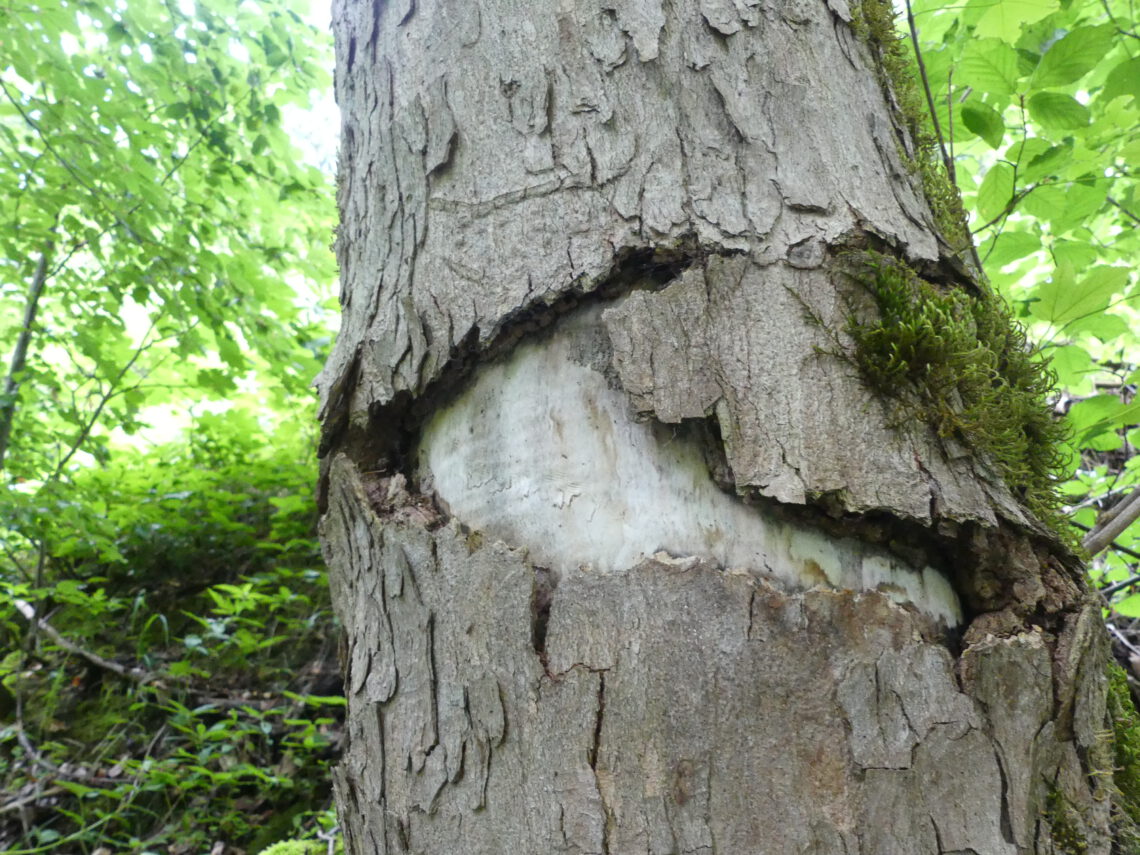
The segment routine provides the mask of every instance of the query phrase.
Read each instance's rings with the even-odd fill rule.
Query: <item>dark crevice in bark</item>
[[[544,669],[547,670],[548,660],[546,646],[547,630],[555,591],[560,580],[557,573],[546,567],[535,566],[531,603],[531,637],[533,647]]]
[[[598,776],[597,765],[599,761],[605,708],[606,703],[605,694],[605,672],[599,672],[595,724],[591,746],[587,749],[587,761],[594,775],[596,785],[603,812],[601,846],[602,855],[606,855],[610,852],[609,843],[609,837],[611,821],[611,813],[606,801],[602,786]]]
[[[932,815],[928,818],[930,818],[931,825],[935,838],[938,855],[948,855],[944,849],[939,828],[937,823]]]
[[[432,746],[431,744],[424,755],[424,761],[435,749],[440,747],[440,725],[441,717],[440,710],[441,694],[437,676],[439,672],[436,659],[435,614],[429,611],[426,621],[428,678],[428,684],[430,696]]]
[[[1008,777],[1000,751],[995,746],[994,755],[1000,778],[1001,785],[1000,808],[1000,824],[1002,836],[1009,844],[1016,845],[1016,840],[1013,832],[1012,823],[1009,811],[1009,784]]]
[[[973,296],[983,295],[984,288],[961,260],[940,248],[939,258],[935,260],[911,257],[905,246],[900,246],[896,240],[887,238],[869,230],[860,230],[846,234],[840,243],[830,248],[829,255],[834,258],[837,251],[868,250],[892,256],[913,269],[923,278],[930,282],[947,288],[954,287],[966,289]]]

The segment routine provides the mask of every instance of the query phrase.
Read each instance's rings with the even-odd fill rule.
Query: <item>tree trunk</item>
[[[919,180],[903,163],[911,144],[845,0],[342,0],[334,6],[338,99],[344,114],[340,183],[343,328],[322,378],[322,533],[338,612],[345,625],[349,739],[335,781],[349,853],[900,853],[1108,853],[1109,801],[1105,796],[1105,645],[1097,607],[1084,594],[1079,567],[981,459],[870,392],[853,359],[847,323],[859,290],[840,269],[844,248],[873,246],[951,287],[970,288],[968,273],[940,237]]]

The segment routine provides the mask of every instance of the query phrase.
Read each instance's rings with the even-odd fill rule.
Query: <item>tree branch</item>
[[[9,443],[16,405],[16,396],[19,386],[19,377],[24,369],[32,335],[32,330],[39,303],[47,278],[48,259],[54,245],[50,239],[39,256],[26,303],[23,322],[12,357],[4,386],[3,398],[0,402],[0,470],[3,469],[4,460]]]
[[[1102,514],[1093,528],[1082,541],[1082,545],[1091,557],[1104,550],[1135,521],[1140,517],[1140,490],[1134,489],[1127,497]]]

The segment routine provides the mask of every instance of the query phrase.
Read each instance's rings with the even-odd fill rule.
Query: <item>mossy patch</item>
[[[899,144],[900,155],[911,172],[919,175],[924,193],[935,219],[935,225],[950,248],[959,256],[969,252],[973,245],[960,195],[944,163],[941,143],[934,129],[914,56],[896,25],[896,13],[891,0],[861,0],[852,7],[852,27],[856,35],[868,48],[876,60],[876,70],[888,104],[894,106],[913,147]]]
[[[852,311],[847,330],[854,344],[854,361],[868,385],[886,398],[898,401],[903,416],[930,424],[940,436],[961,442],[992,467],[1014,494],[1034,515],[1060,530],[1058,489],[1064,459],[1057,449],[1065,436],[1064,424],[1055,419],[1048,403],[1054,378],[999,298],[983,291],[976,295],[957,287],[941,287],[925,280],[899,259],[872,250],[847,254],[847,272],[873,297],[876,313]]]
[[[1109,666],[1107,708],[1112,744],[1113,836],[1116,845],[1114,851],[1136,855],[1140,852],[1140,719],[1131,697],[1126,674],[1120,666],[1114,663]]]
[[[1080,815],[1057,788],[1053,788],[1048,792],[1045,808],[1045,817],[1048,824],[1056,852],[1066,855],[1085,855],[1088,850],[1088,842],[1082,830]]]
[[[328,845],[320,841],[306,840],[288,840],[278,842],[261,851],[261,855],[325,855]]]

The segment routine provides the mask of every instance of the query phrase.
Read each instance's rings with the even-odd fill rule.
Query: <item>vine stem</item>
[[[957,186],[955,169],[953,160],[949,154],[935,105],[925,64],[920,47],[917,28],[910,0],[906,0],[905,4],[910,37],[923,90],[948,181],[955,187]],[[984,282],[984,269],[974,241],[970,238],[968,250],[975,266],[975,277]],[[950,121],[953,122],[953,114],[950,89],[947,95]]]
[[[924,61],[920,49],[916,24],[910,0],[906,0],[906,8],[908,25],[911,39],[915,54],[916,62],[943,161],[949,180],[956,185],[956,179],[954,165],[948,154],[945,141],[938,117]]]

